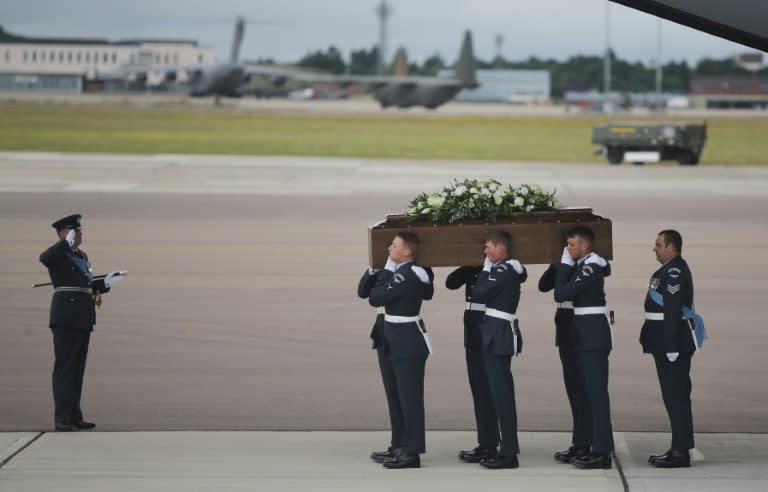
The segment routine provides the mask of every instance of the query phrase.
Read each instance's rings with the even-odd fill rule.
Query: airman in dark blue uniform
[[[575,457],[582,457],[590,452],[592,436],[591,423],[591,414],[586,396],[586,390],[578,361],[571,330],[574,314],[573,301],[558,303],[555,315],[556,336],[555,340],[561,362],[564,383],[572,414],[573,425],[571,446],[567,450],[555,452],[554,458],[559,462],[568,463]],[[542,292],[548,292],[554,289],[557,270],[557,265],[551,264],[543,274],[539,281],[538,289]],[[610,275],[610,264],[603,268],[604,277]]]
[[[567,244],[555,278],[555,302],[569,302],[573,303],[573,315],[569,330],[584,394],[591,417],[591,452],[569,457],[569,462],[577,467],[587,469],[612,467],[610,452],[614,449],[612,433],[608,387],[609,366],[608,357],[612,348],[612,333],[604,294],[604,272],[607,262],[591,251],[594,235],[588,227],[576,227],[567,233]]]
[[[90,335],[96,320],[95,306],[102,294],[110,291],[110,287],[123,278],[120,272],[112,272],[102,279],[94,280],[88,257],[79,247],[82,241],[81,215],[75,214],[56,221],[52,225],[56,230],[60,240],[40,255],[40,261],[47,267],[54,291],[51,303],[49,325],[53,334],[55,358],[52,380],[55,409],[55,427],[57,431],[72,431],[94,428],[95,424],[84,420],[80,403]]]
[[[372,348],[376,350],[381,375],[387,401],[391,428],[391,438],[390,445],[386,451],[376,451],[371,454],[371,459],[377,463],[381,463],[396,456],[395,451],[403,447],[404,439],[405,420],[400,402],[393,364],[389,359],[385,350],[386,344],[384,336],[384,307],[379,307],[370,336],[372,340]],[[359,282],[357,291],[359,298],[368,299],[373,288],[377,281],[377,277],[382,274],[382,270],[375,270],[369,267],[364,273]],[[425,300],[429,300],[433,297],[434,291],[433,279],[434,275],[432,268],[424,268],[428,276],[429,282],[425,284]]]
[[[431,352],[431,348],[424,324],[419,315],[422,302],[433,292],[427,272],[413,263],[418,253],[419,241],[418,236],[409,232],[399,232],[389,247],[389,259],[384,270],[377,275],[376,282],[370,292],[369,302],[372,307],[384,307],[382,337],[386,357],[391,364],[403,419],[403,435],[402,446],[394,450],[394,456],[383,461],[383,467],[394,469],[420,467],[420,454],[425,452],[424,376],[426,359]]]
[[[483,266],[462,266],[450,273],[446,279],[445,284],[448,289],[455,290],[465,286],[465,308],[463,317],[464,329],[464,344],[468,378],[473,402],[477,433],[478,446],[471,450],[463,450],[459,452],[459,460],[470,463],[476,463],[495,456],[499,442],[498,423],[486,371],[480,327],[480,323],[485,313],[485,305],[474,296],[474,287],[482,271]]]
[[[514,382],[511,370],[511,358],[522,351],[522,338],[517,321],[516,312],[520,297],[520,286],[527,278],[526,269],[516,260],[510,258],[511,238],[507,231],[491,231],[486,240],[485,247],[486,258],[484,266],[474,286],[472,298],[486,307],[484,314],[479,324],[480,340],[488,383],[495,409],[499,447],[495,456],[489,457],[480,461],[481,465],[489,469],[517,468],[519,464],[517,456],[520,452],[517,431],[517,421]]]
[[[657,259],[662,265],[651,277],[644,305],[646,318],[641,331],[640,341],[644,352],[653,354],[665,407],[671,422],[672,442],[670,450],[663,454],[650,456],[649,463],[660,468],[690,467],[689,450],[694,447],[694,436],[691,403],[691,390],[690,369],[692,356],[697,347],[689,325],[683,314],[684,307],[693,308],[694,294],[692,276],[687,263],[681,256],[682,238],[676,230],[664,230],[659,233],[656,239],[654,249]],[[662,305],[653,298],[661,299]]]

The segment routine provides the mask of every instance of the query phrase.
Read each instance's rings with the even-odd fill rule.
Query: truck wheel
[[[697,165],[699,162],[699,155],[689,150],[683,150],[678,156],[678,161],[680,165]]]
[[[609,163],[614,165],[622,163],[624,152],[623,148],[619,147],[608,147],[606,153],[607,158]]]

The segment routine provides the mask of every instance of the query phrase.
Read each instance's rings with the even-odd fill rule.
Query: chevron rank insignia
[[[504,272],[508,270],[509,266],[505,263],[500,263],[495,267],[498,272]]]
[[[400,283],[404,281],[405,279],[405,278],[402,274],[398,273],[397,272],[394,276],[394,282],[396,283]]]
[[[669,284],[665,287],[670,294],[674,294],[673,295],[678,293],[680,289],[680,284]]]
[[[671,278],[676,279],[680,277],[681,271],[679,268],[674,267],[667,270],[667,273]]]
[[[585,277],[591,276],[590,275],[595,272],[594,271],[593,268],[589,265],[585,265],[583,268],[582,272]]]

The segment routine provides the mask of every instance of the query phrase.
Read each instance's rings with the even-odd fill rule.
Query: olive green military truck
[[[624,160],[638,164],[663,160],[677,160],[680,165],[695,165],[699,163],[701,153],[706,141],[706,124],[689,124],[671,123],[649,124],[630,123],[624,124],[595,124],[592,133],[592,143],[600,146],[596,154],[604,155],[611,164],[619,164]]]

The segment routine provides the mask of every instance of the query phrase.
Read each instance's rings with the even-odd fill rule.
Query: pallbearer
[[[591,417],[591,453],[570,457],[569,462],[576,467],[585,469],[602,468],[606,469],[612,466],[610,452],[614,449],[612,433],[608,387],[609,366],[608,359],[612,346],[612,329],[606,306],[604,287],[604,270],[608,262],[591,250],[595,235],[588,227],[578,226],[567,232],[567,242],[555,278],[555,302],[572,302],[574,307],[570,331],[573,338],[575,355],[582,380],[582,386]]]
[[[482,466],[492,469],[515,468],[519,466],[517,455],[519,451],[514,383],[511,371],[511,358],[522,351],[522,339],[516,317],[516,312],[520,297],[520,287],[527,277],[527,272],[520,262],[511,258],[511,237],[506,231],[498,230],[490,233],[486,239],[485,246],[486,257],[483,270],[479,276],[473,290],[473,299],[485,305],[485,311],[480,323],[480,333],[484,363],[496,415],[496,440],[500,444],[495,456],[490,456],[479,462]]]
[[[446,279],[445,285],[449,289],[453,290],[465,287],[465,307],[463,317],[465,355],[468,379],[473,401],[478,444],[473,450],[463,450],[459,452],[459,460],[470,463],[478,463],[485,459],[495,457],[499,441],[498,423],[486,371],[480,327],[480,323],[485,313],[485,305],[476,298],[474,292],[474,287],[483,269],[483,266],[462,266],[450,273]]]
[[[554,454],[555,460],[562,463],[568,463],[575,458],[581,458],[590,453],[592,439],[591,420],[591,413],[586,395],[586,389],[584,385],[584,378],[578,361],[573,334],[571,327],[573,321],[574,309],[572,301],[557,303],[555,315],[556,336],[555,340],[558,350],[562,368],[564,385],[569,402],[573,421],[571,446],[566,451],[559,451]],[[543,274],[539,281],[538,289],[542,292],[548,292],[554,289],[557,270],[557,265],[552,263]],[[610,276],[610,265],[603,266],[603,276]]]
[[[55,430],[63,432],[95,428],[95,423],[85,421],[80,403],[90,335],[96,320],[95,308],[101,296],[124,277],[124,272],[111,272],[101,279],[93,280],[92,270],[86,254],[79,247],[82,242],[81,214],[75,214],[63,218],[53,223],[59,240],[52,246],[40,255],[40,260],[48,269],[54,292],[51,303],[49,325],[53,334],[55,358],[52,380],[55,409]]]
[[[385,459],[382,466],[393,469],[420,467],[420,454],[425,452],[424,376],[426,359],[431,352],[431,348],[424,324],[419,316],[422,301],[432,296],[433,288],[427,272],[415,264],[420,242],[418,236],[409,232],[399,232],[388,247],[389,257],[384,270],[377,275],[375,284],[370,292],[369,299],[371,306],[384,309],[383,337],[384,353],[391,366],[403,421],[403,436],[401,447],[392,450],[393,456]]]
[[[397,450],[404,446],[404,435],[405,419],[401,405],[395,376],[394,367],[386,352],[386,344],[384,336],[384,307],[379,307],[370,336],[372,340],[372,347],[377,353],[378,362],[387,401],[391,428],[391,437],[390,444],[385,451],[374,451],[371,455],[371,459],[377,463],[381,463],[395,457]],[[378,270],[368,267],[359,281],[357,293],[360,298],[367,299],[383,270]],[[434,275],[431,268],[425,268],[429,279],[424,283],[425,289],[425,300],[431,299],[435,290],[432,282]]]

